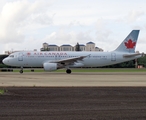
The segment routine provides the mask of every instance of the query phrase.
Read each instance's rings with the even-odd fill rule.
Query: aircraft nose
[[[5,60],[4,58],[2,62],[5,64],[7,64],[9,62],[6,57]]]

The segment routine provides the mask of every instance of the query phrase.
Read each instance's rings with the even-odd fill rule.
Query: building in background
[[[41,49],[41,51],[49,51],[49,48],[48,43],[43,43],[43,45]]]
[[[86,46],[83,44],[79,44],[80,48],[80,51],[86,51]],[[76,51],[75,48],[77,46],[74,46],[74,50],[72,51]]]
[[[101,48],[95,47],[95,51],[103,52],[102,51],[104,50]]]
[[[46,49],[49,49],[49,51],[75,51],[75,46],[72,46],[68,44],[64,44],[60,46],[53,44],[43,43],[43,47],[39,50],[44,51],[46,50],[47,51]],[[86,45],[82,44],[79,44],[80,46],[81,51],[98,51],[102,52],[104,50],[100,48],[95,46],[95,43],[91,42],[87,42],[89,43],[86,43]]]
[[[60,47],[54,44],[50,44],[49,46],[48,44],[49,51],[60,51]]]
[[[74,51],[72,46],[68,44],[64,44],[60,46],[60,51]]]
[[[95,51],[95,43],[91,42],[87,42],[89,43],[86,43],[86,51]]]

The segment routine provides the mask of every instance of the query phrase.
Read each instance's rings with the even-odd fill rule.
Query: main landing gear
[[[22,66],[19,72],[22,74],[23,72],[23,68]]]
[[[23,72],[23,70],[18,71],[22,74]]]
[[[71,74],[71,70],[69,69],[67,69],[66,72],[67,74]]]

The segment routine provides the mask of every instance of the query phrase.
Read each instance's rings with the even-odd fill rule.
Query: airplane
[[[128,61],[133,60],[139,58],[143,56],[144,55],[140,53],[136,53],[135,50],[136,45],[139,33],[140,30],[132,30],[131,32],[124,40],[114,51],[108,52],[84,51],[79,51],[75,52],[71,51],[43,51],[39,52],[35,51],[22,51],[13,53],[3,60],[3,63],[10,66],[15,66],[20,67],[20,73],[23,73],[23,67],[43,67],[45,71],[54,71],[58,69],[65,68],[66,68],[66,73],[68,74],[72,73],[71,68],[76,67],[99,67],[104,66],[111,65]]]

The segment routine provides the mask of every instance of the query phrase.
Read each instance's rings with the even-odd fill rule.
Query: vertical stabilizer
[[[138,37],[139,33],[139,30],[132,30],[132,31],[124,40],[118,47],[115,51],[122,52],[135,53],[135,49]]]

